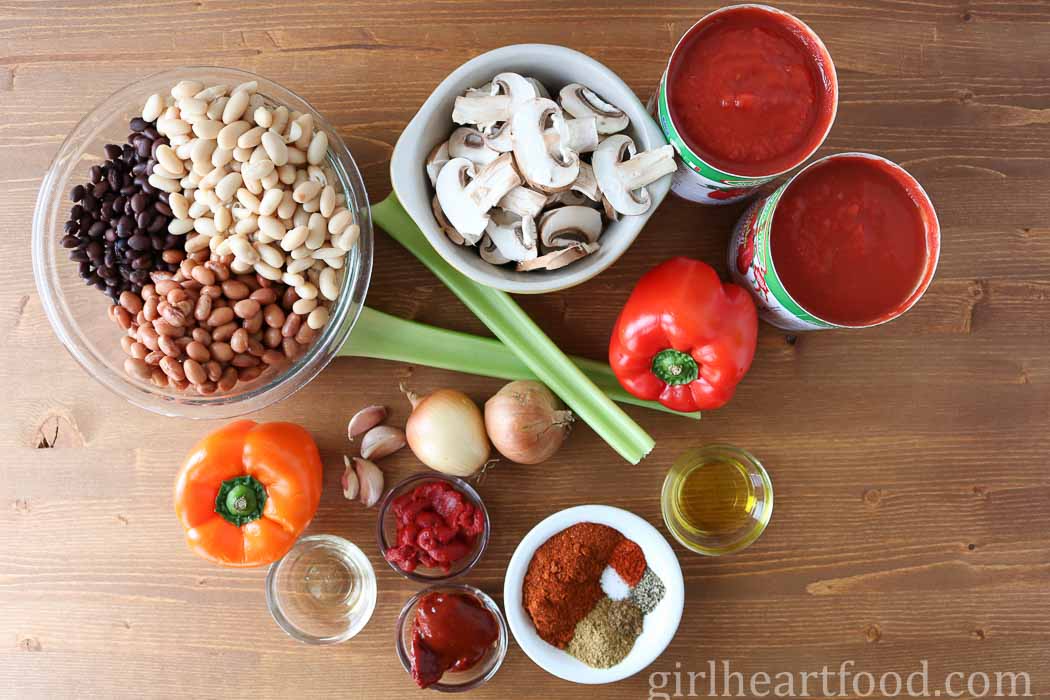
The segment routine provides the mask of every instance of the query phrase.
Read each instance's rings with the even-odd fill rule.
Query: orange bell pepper
[[[194,447],[183,464],[175,484],[175,509],[191,549],[204,558],[230,567],[249,567],[269,564],[287,553],[314,516],[320,501],[323,468],[317,446],[308,431],[293,423],[277,422],[258,424],[248,419],[229,424],[209,434]]]

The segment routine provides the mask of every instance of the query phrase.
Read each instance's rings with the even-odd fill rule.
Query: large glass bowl
[[[42,182],[34,215],[32,239],[34,275],[45,311],[58,337],[75,359],[100,383],[136,405],[160,414],[201,419],[226,418],[255,411],[291,395],[312,380],[335,356],[347,338],[361,311],[370,279],[373,250],[373,236],[367,194],[356,164],[339,134],[305,99],[279,84],[246,71],[211,67],[184,67],[158,73],[131,84],[106,99],[81,120],[65,140]],[[121,330],[107,318],[108,298],[96,289],[85,285],[60,242],[71,204],[68,194],[74,185],[88,181],[90,166],[103,162],[105,144],[126,142],[129,119],[139,115],[148,95],[168,92],[178,81],[186,79],[200,80],[208,85],[220,83],[232,85],[251,80],[258,81],[258,93],[275,103],[313,116],[316,128],[327,132],[329,146],[328,161],[340,181],[339,186],[360,228],[360,240],[347,255],[340,295],[331,308],[330,320],[308,351],[280,372],[266,372],[254,382],[238,383],[231,391],[204,396],[156,386],[130,378],[123,370],[125,355],[120,346]]]

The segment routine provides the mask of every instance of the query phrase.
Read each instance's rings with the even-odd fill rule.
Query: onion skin
[[[522,380],[509,383],[486,402],[484,415],[487,434],[499,453],[512,462],[531,465],[544,462],[556,453],[570,432],[573,415],[571,411],[564,410],[559,401],[547,387],[539,382]]]
[[[488,461],[491,449],[480,409],[466,394],[452,389],[440,389],[420,399],[409,393],[409,398],[413,405],[413,411],[407,422],[405,432],[409,447],[420,461],[436,471],[460,477],[469,477],[478,472]]]

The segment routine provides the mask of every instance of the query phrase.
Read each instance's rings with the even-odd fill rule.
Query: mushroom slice
[[[486,234],[501,255],[509,260],[520,262],[535,259],[538,255],[537,232],[534,220],[530,218],[523,218],[501,209],[497,209],[492,214],[486,230]]]
[[[597,179],[596,178],[592,166],[586,163],[581,163],[580,171],[579,175],[572,185],[570,189],[583,195],[592,201],[596,202],[600,200],[601,194]]]
[[[487,262],[494,265],[502,265],[511,261],[503,256],[489,236],[485,233],[482,237],[478,245],[480,257]]]
[[[476,96],[486,96],[492,94],[492,83],[490,82],[476,88],[468,88],[463,95],[469,97]]]
[[[555,120],[555,129],[549,131],[544,135],[549,138],[556,133],[561,139],[563,146],[578,153],[585,153],[594,151],[599,143],[599,133],[597,127],[597,120],[593,117],[584,117],[582,118]]]
[[[523,186],[518,186],[511,190],[498,202],[497,206],[520,216],[534,219],[538,218],[544,207],[549,201],[549,196]]]
[[[432,211],[440,227],[449,239],[456,245],[465,245],[467,240],[450,224],[442,211],[438,197],[435,195],[432,199]]]
[[[442,168],[451,158],[449,154],[449,143],[446,141],[435,146],[431,151],[426,160],[426,171],[433,187],[436,187],[437,179],[439,173]]]
[[[583,206],[565,206],[546,212],[539,221],[540,238],[545,249],[565,248],[576,244],[595,243],[602,233],[602,215],[595,209]]]
[[[592,116],[596,118],[598,132],[603,135],[616,133],[626,128],[629,124],[629,118],[621,109],[605,101],[590,89],[577,83],[573,83],[563,87],[559,94],[561,105],[563,109],[574,117],[581,118]]]
[[[579,175],[580,161],[577,153],[566,148],[559,135],[553,146],[547,144],[544,132],[549,121],[556,123],[564,117],[558,105],[550,99],[537,98],[526,102],[516,109],[511,119],[511,130],[514,157],[522,176],[532,188],[548,193],[568,189]]]
[[[537,79],[532,77],[528,77],[527,80],[533,85],[537,92],[537,96],[549,99],[551,98],[551,96],[545,85]]]
[[[599,243],[586,243],[574,245],[554,251],[538,257],[533,260],[517,263],[516,271],[523,272],[539,269],[556,270],[572,263],[599,249]]]
[[[511,136],[510,122],[506,121],[498,125],[494,126],[483,134],[485,145],[492,150],[501,153],[510,152],[513,148],[513,144]]]
[[[491,149],[486,145],[486,141],[481,132],[471,127],[461,127],[452,132],[448,142],[448,155],[452,158],[465,158],[478,165],[486,165],[499,157],[500,153]]]
[[[561,192],[553,193],[546,198],[545,207],[569,206],[592,206],[597,204],[584,195],[572,190],[567,190]]]
[[[619,220],[620,216],[619,214],[610,202],[608,198],[603,195],[602,198],[601,203],[603,211],[607,219],[614,222]]]
[[[645,213],[651,207],[651,199],[645,186],[675,171],[674,152],[673,147],[669,145],[638,154],[632,139],[624,134],[616,134],[608,137],[601,143],[592,156],[592,166],[600,189],[615,211],[625,215],[637,215]]]
[[[451,225],[472,245],[477,244],[489,221],[489,212],[508,191],[521,184],[521,180],[515,168],[511,154],[504,154],[479,170],[467,158],[452,158],[440,171],[436,188],[440,205]]]
[[[524,102],[537,97],[538,93],[534,85],[518,73],[507,72],[498,74],[492,81],[488,96],[473,90],[466,95],[456,98],[452,116],[453,121],[459,124],[475,124],[483,131],[487,131],[497,123],[508,120],[515,109]]]

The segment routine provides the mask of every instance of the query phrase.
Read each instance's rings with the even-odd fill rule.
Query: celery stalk
[[[367,357],[421,365],[510,380],[538,379],[517,356],[498,340],[439,328],[389,315],[364,306],[349,339],[339,352],[341,356]],[[622,388],[608,364],[570,355],[572,362],[608,396],[615,401],[695,419],[700,419],[700,413],[681,413],[665,407],[657,402],[644,400],[634,396]]]
[[[635,465],[651,451],[656,443],[649,435],[598,388],[542,331],[508,294],[476,283],[452,268],[430,245],[423,234],[404,210],[395,195],[391,194],[386,200],[372,207],[373,220],[421,261],[486,324],[496,337],[515,353],[533,374],[563,400],[570,408],[627,461]]]

